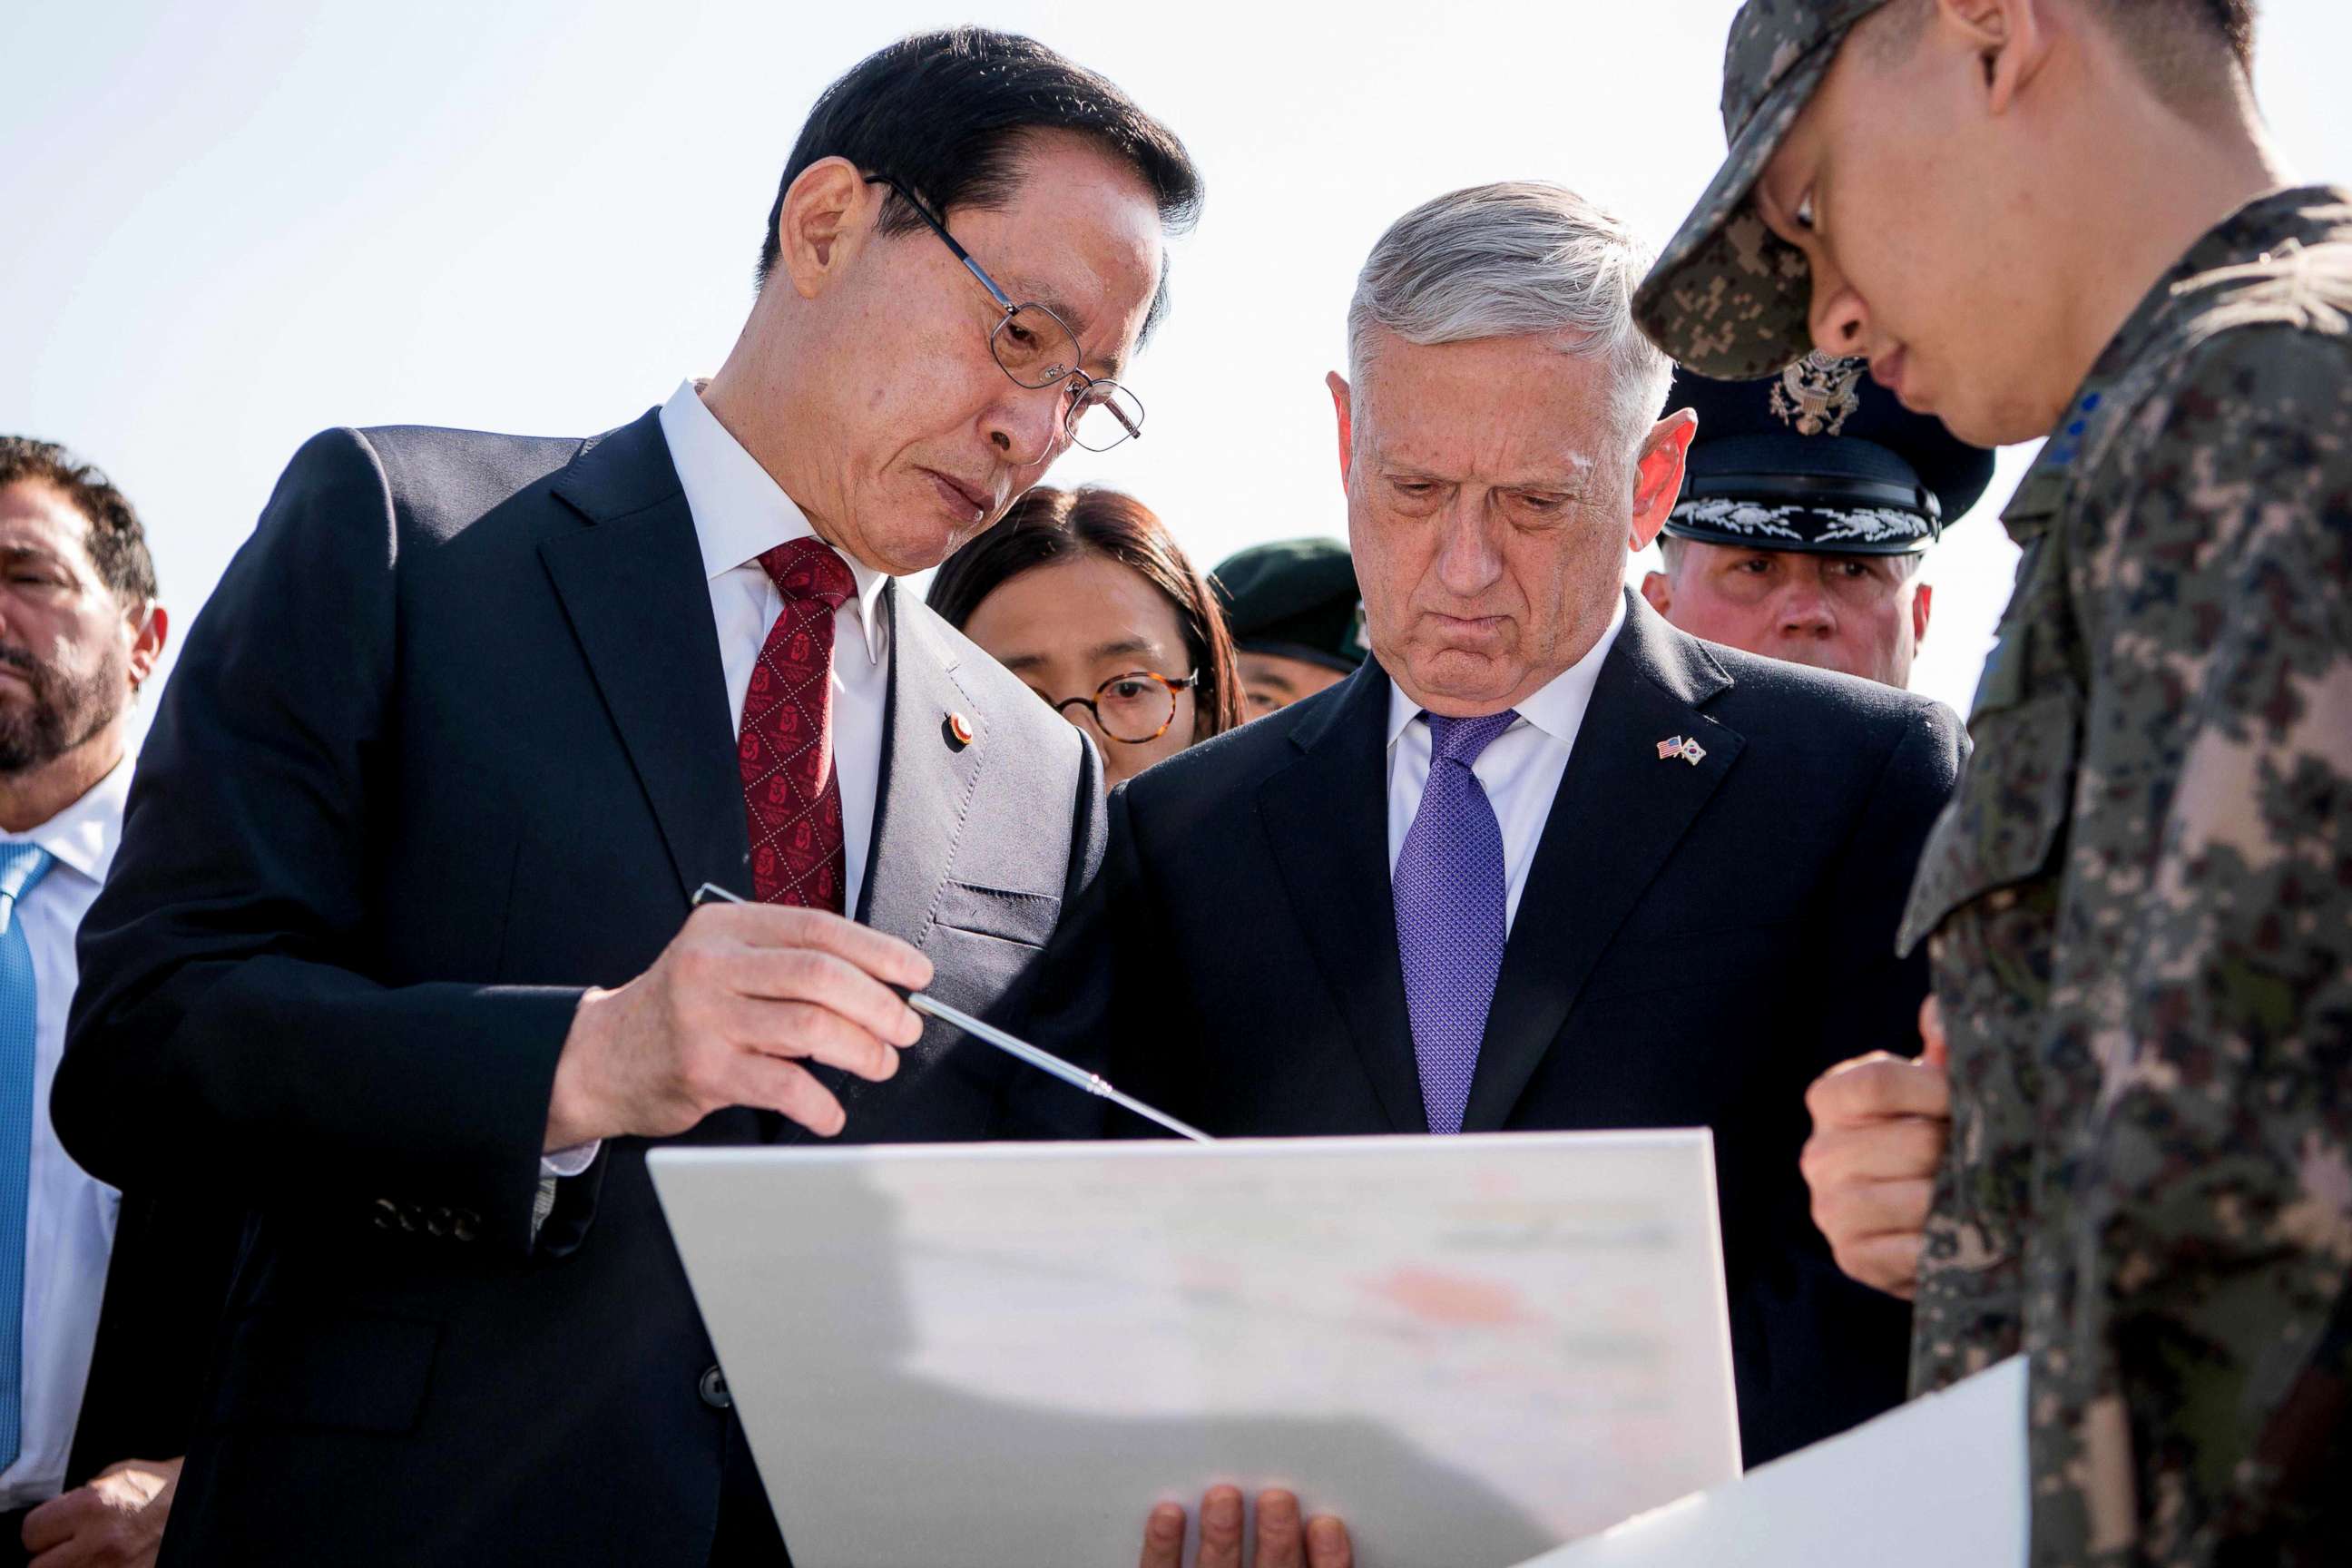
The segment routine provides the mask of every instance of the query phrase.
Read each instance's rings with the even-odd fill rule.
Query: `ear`
[[[154,673],[168,638],[169,618],[167,612],[159,603],[149,602],[126,615],[126,623],[131,633],[129,665],[131,685],[135,693]]]
[[[1930,622],[1932,594],[1932,584],[1922,583],[1916,584],[1911,611],[1913,625],[1915,646],[1925,642]]]
[[[1667,574],[1654,570],[1646,574],[1639,590],[1652,608],[1662,616],[1669,616],[1672,597],[1670,582]]]
[[[814,298],[839,279],[862,248],[879,213],[886,187],[868,184],[854,164],[840,157],[827,157],[811,164],[788,187],[778,218],[779,269],[788,276],[795,291],[803,298]]]
[[[1672,510],[1682,488],[1686,453],[1699,424],[1696,410],[1683,407],[1656,423],[1645,437],[1637,459],[1632,521],[1628,537],[1629,552],[1641,551],[1656,537]]]
[[[1351,389],[1347,380],[1335,370],[1327,375],[1327,385],[1331,395],[1336,414],[1339,464],[1344,489],[1349,478],[1352,453]]]
[[[1937,0],[1939,27],[1980,61],[1989,112],[1997,115],[2006,112],[2021,89],[2039,70],[2049,53],[2049,30],[2045,0]]]

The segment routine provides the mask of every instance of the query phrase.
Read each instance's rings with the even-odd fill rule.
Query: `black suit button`
[[[371,1219],[375,1228],[388,1231],[398,1227],[398,1205],[389,1198],[379,1198],[373,1201]]]
[[[436,1237],[445,1237],[450,1234],[452,1220],[451,1212],[446,1206],[435,1208],[424,1216],[424,1226],[428,1234]]]
[[[714,1409],[724,1410],[731,1407],[732,1399],[723,1374],[719,1367],[714,1363],[702,1373],[698,1385],[698,1393],[703,1403]]]
[[[459,1241],[470,1241],[478,1237],[481,1222],[479,1215],[472,1210],[458,1209],[452,1212],[450,1234]]]

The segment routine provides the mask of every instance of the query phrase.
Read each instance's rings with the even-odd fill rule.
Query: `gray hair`
[[[1606,359],[1619,419],[1629,427],[1633,446],[1659,416],[1671,384],[1674,363],[1634,326],[1630,303],[1654,257],[1622,219],[1562,186],[1540,182],[1505,182],[1451,192],[1423,204],[1396,221],[1376,243],[1360,275],[1349,314],[1350,379],[1356,379],[1372,357],[1376,328],[1422,346],[1518,335],[1554,338],[1566,353]]]

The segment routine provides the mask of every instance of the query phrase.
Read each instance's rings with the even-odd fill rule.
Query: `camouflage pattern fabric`
[[[1939,1387],[2021,1349],[2029,1354],[2034,1564],[2351,1564],[2352,1558],[2352,195],[2309,188],[2264,196],[2213,230],[2158,284],[2104,354],[2004,519],[2023,549],[2018,585],[1970,716],[1975,753],[1926,851],[1901,934],[1905,952],[1927,938],[1950,1046],[1953,1134],[1933,1198],[1915,1320],[1915,1393]]]
[[[1755,183],[1830,68],[1847,32],[1887,0],[1750,0],[1735,17],[1727,45],[1721,107],[1728,148],[1724,164],[1638,289],[1633,311],[1640,327],[1676,362],[1706,376],[1742,381],[1768,375],[1801,358],[1812,346],[1808,325],[1811,270],[1801,252],[1775,236],[1753,209]]]

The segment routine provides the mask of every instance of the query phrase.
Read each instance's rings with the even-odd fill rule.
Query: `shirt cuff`
[[[600,1139],[541,1155],[541,1169],[543,1177],[569,1178],[580,1175],[589,1168],[602,1148]]]

